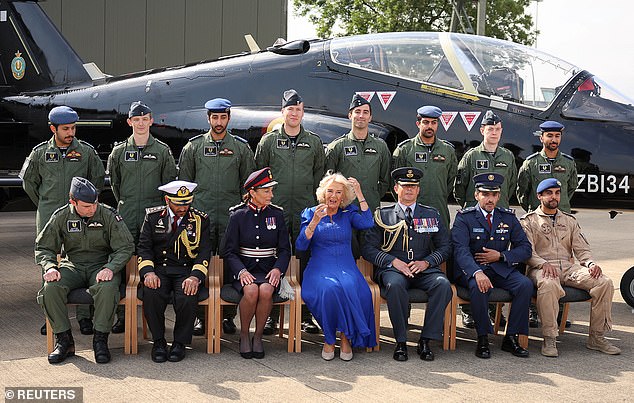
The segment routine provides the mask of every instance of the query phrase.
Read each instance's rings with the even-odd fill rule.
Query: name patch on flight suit
[[[345,146],[344,148],[344,152],[345,156],[357,156],[357,148],[354,144],[353,146]]]
[[[495,165],[495,167],[509,167],[507,166],[509,165],[504,162],[496,162]]]
[[[439,154],[432,157],[433,161],[440,162],[444,162],[446,159],[443,155]]]
[[[219,155],[228,156],[234,155],[234,153],[231,149],[225,148],[221,150],[220,149]]]
[[[562,166],[556,166],[552,169],[556,172],[565,172],[566,170],[566,168]]]
[[[218,151],[217,150],[217,146],[205,146],[204,149],[204,156],[217,156]]]
[[[125,154],[125,161],[128,162],[134,162],[138,161],[138,151],[126,151]]]
[[[289,139],[277,139],[276,148],[279,149],[290,149]]]
[[[540,174],[550,174],[551,172],[551,165],[547,163],[540,163],[538,167],[538,170]]]
[[[150,153],[146,154],[143,154],[142,159],[147,160],[156,160],[159,158],[155,155]]]
[[[427,153],[425,152],[415,152],[415,162],[420,163],[426,163],[427,161]]]
[[[77,150],[72,150],[71,152],[67,153],[65,158],[69,161],[74,162],[82,161],[81,160],[82,154],[76,151]]]
[[[67,220],[67,231],[70,233],[76,233],[81,232],[81,221],[79,220]]]
[[[55,152],[46,152],[45,157],[45,162],[55,163],[59,162],[59,155]]]
[[[310,144],[309,144],[305,142],[299,142],[301,143],[297,143],[296,147],[299,148],[311,148]]]
[[[364,151],[365,154],[376,154],[379,152],[376,149],[372,148],[366,148]]]
[[[476,160],[476,169],[489,169],[489,161],[487,160]]]

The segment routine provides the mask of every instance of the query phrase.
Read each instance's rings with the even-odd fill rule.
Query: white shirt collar
[[[479,210],[483,215],[485,219],[486,219],[488,212],[481,208],[479,204],[477,204],[477,207]],[[490,214],[491,214],[491,218],[492,220],[494,215],[495,209],[492,210]]]
[[[411,210],[412,217],[414,214],[415,209],[416,205],[416,202],[412,203],[411,205],[407,205],[403,204],[400,202],[398,202],[398,204],[404,213],[406,213],[406,209],[409,207]]]

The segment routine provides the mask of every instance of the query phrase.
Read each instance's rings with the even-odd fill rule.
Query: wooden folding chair
[[[220,353],[220,345],[222,330],[222,307],[230,305],[238,305],[242,296],[232,285],[224,283],[224,268],[223,261],[218,256],[214,256],[212,264],[212,289],[209,294],[213,295],[214,303],[214,319],[211,333],[213,336],[213,353]],[[282,305],[280,312],[280,318],[279,337],[283,337],[284,319],[284,306],[289,305],[289,323],[287,347],[287,352],[297,352],[301,351],[301,336],[298,311],[301,306],[301,289],[297,280],[297,275],[299,268],[299,263],[297,259],[293,257],[290,263],[289,268],[285,276],[291,286],[295,291],[295,300],[282,299],[276,292],[273,296],[273,301],[274,305]]]

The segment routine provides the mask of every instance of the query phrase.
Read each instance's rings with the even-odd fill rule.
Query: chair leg
[[[503,303],[496,303],[496,307],[494,324],[494,328],[493,332],[494,336],[499,334],[499,324],[501,319]]]
[[[285,307],[284,305],[283,305],[280,306],[279,317],[278,337],[283,338],[284,328]]]
[[[450,341],[453,321],[452,321],[453,303],[453,299],[449,301],[449,302],[445,310],[445,315],[443,325],[443,350],[450,350]]]
[[[562,335],[565,331],[565,326],[569,312],[570,304],[568,303],[564,303],[561,318],[561,322],[559,326],[559,335]]]
[[[206,344],[207,354],[213,354],[214,349],[213,340],[214,342],[213,328],[214,316],[213,309],[210,305],[212,301],[209,300],[205,306],[205,310],[206,338],[207,336]]]
[[[451,322],[450,337],[450,341],[449,350],[456,350],[457,326],[457,308],[458,304],[456,300],[451,303]],[[454,288],[454,296],[456,292]]]
[[[290,306],[289,319],[289,332],[291,331],[292,329],[293,334],[292,338],[289,333],[289,340],[291,338],[294,340],[294,352],[300,353],[302,349],[301,340],[302,337],[301,332],[301,295],[296,295]],[[292,322],[292,328],[290,323],[290,322]]]
[[[128,355],[131,354],[131,341],[130,337],[131,329],[131,325],[129,315],[130,308],[130,304],[127,298],[124,301],[124,310],[125,314],[124,329],[124,355]]]
[[[46,333],[47,341],[47,354],[49,354],[53,351],[55,342],[54,340],[54,336],[52,328],[49,320],[46,317],[46,327],[47,335]]]
[[[213,350],[214,353],[220,353],[220,343],[222,331],[222,307],[219,303],[215,312],[213,338],[214,339],[213,344],[214,345]]]
[[[130,354],[134,355],[138,354],[138,307],[136,303],[132,303],[130,307],[129,313],[126,314],[126,329],[129,329],[130,335]]]

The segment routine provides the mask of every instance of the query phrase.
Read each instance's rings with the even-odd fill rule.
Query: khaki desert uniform
[[[533,247],[532,257],[527,261],[527,274],[538,288],[536,305],[542,321],[542,332],[545,337],[556,337],[558,333],[557,317],[559,308],[558,300],[565,295],[562,285],[570,286],[588,291],[592,297],[590,323],[590,334],[603,334],[612,328],[611,306],[614,290],[613,283],[611,279],[602,274],[599,278],[595,279],[590,276],[588,267],[593,261],[589,245],[573,215],[558,210],[553,221],[552,216],[546,215],[539,206],[536,210],[523,216],[520,221]],[[546,262],[553,264],[558,270],[559,278],[553,279],[547,279],[543,277],[541,267]],[[579,263],[574,264],[574,257]]]
[[[36,221],[36,234],[40,233],[54,211],[68,203],[70,185],[73,177],[78,176],[85,178],[92,182],[98,190],[102,190],[104,185],[105,170],[103,164],[94,148],[89,144],[81,140],[74,138],[65,153],[56,146],[54,135],[50,140],[35,146],[30,154],[26,159],[19,176],[23,181],[23,188],[37,208]]]
[[[117,144],[113,149],[108,160],[108,169],[113,193],[118,203],[117,209],[134,238],[135,244],[137,243],[145,215],[146,208],[164,203],[162,193],[158,187],[175,179],[177,174],[176,165],[169,146],[150,135],[145,147],[139,147],[135,144],[133,134],[125,141]]]
[[[330,170],[341,173],[346,177],[353,177],[358,180],[369,207],[373,211],[380,205],[380,201],[389,188],[391,156],[385,141],[371,134],[364,140],[355,139],[353,132],[349,132],[331,142],[326,149],[325,171]],[[359,202],[355,200],[356,205]]]
[[[446,141],[436,138],[435,142],[429,146],[422,142],[419,135],[401,142],[393,152],[393,169],[409,166],[417,168],[424,172],[420,182],[420,191],[417,201],[422,204],[434,207],[440,212],[445,228],[449,228],[450,217],[448,207],[448,197],[453,187],[457,169],[457,159],[453,145]]]
[[[58,334],[71,329],[66,305],[68,293],[74,289],[87,287],[94,300],[94,327],[97,332],[110,333],[116,308],[120,298],[119,292],[120,274],[132,255],[134,248],[132,236],[115,209],[100,203],[93,217],[84,220],[79,216],[72,205],[68,204],[54,212],[50,220],[36,239],[35,256],[36,263],[42,267],[42,275],[52,268],[57,268],[61,274],[61,280],[52,282],[45,282],[43,288],[39,291],[37,299],[50,321],[54,333]],[[109,268],[114,274],[112,280],[96,282],[96,274],[104,268]],[[57,256],[63,246],[67,256],[58,263]]]
[[[559,152],[556,157],[552,160],[548,158],[543,150],[527,157],[519,170],[518,178],[517,195],[518,200],[523,209],[528,212],[535,210],[540,204],[536,191],[537,187],[542,180],[549,178],[556,178],[561,184],[561,199],[559,205],[559,209],[569,213],[571,209],[570,201],[573,196],[578,184],[577,170],[574,159],[569,155]]]
[[[192,206],[208,214],[210,223],[212,252],[217,253],[222,249],[221,245],[229,218],[229,208],[240,203],[243,192],[242,186],[250,174],[255,171],[254,156],[246,140],[227,133],[222,141],[214,141],[211,134],[207,133],[191,138],[182,151],[179,161],[179,179],[197,183],[196,194]]]
[[[454,187],[454,196],[456,200],[463,208],[475,206],[476,202],[474,197],[475,185],[473,181],[473,176],[477,174],[488,172],[495,172],[503,175],[505,179],[501,187],[500,198],[496,207],[509,208],[509,202],[516,189],[517,179],[517,169],[514,156],[508,149],[498,146],[494,153],[490,153],[485,150],[482,142],[480,145],[467,151],[461,160],[458,165],[458,171]]]

